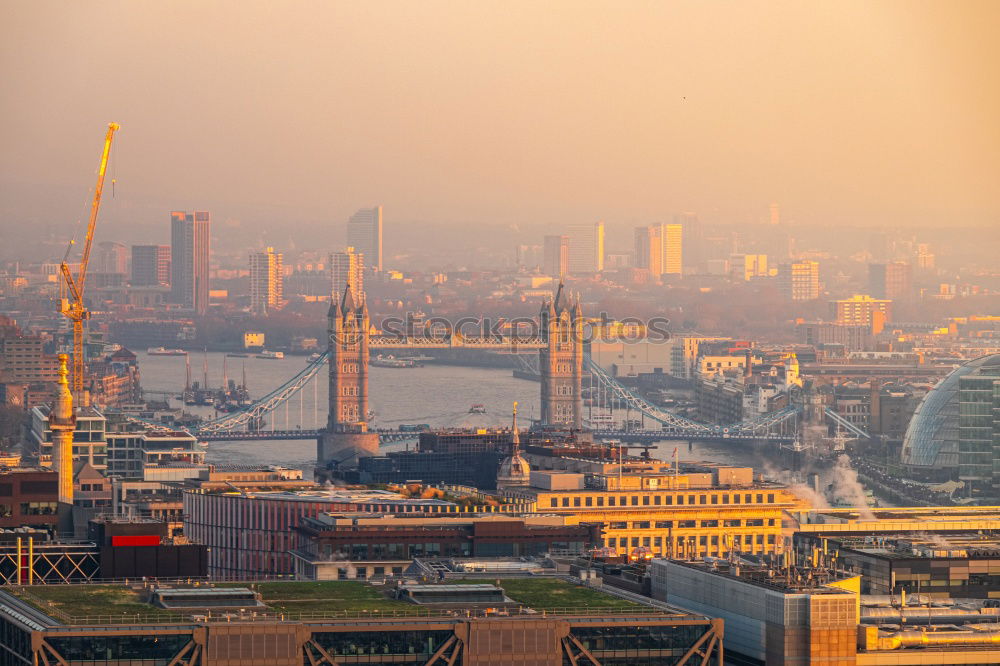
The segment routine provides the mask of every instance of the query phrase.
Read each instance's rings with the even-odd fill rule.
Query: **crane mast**
[[[82,256],[77,275],[75,279],[67,263],[73,240],[59,268],[67,291],[66,297],[61,299],[60,312],[72,322],[73,336],[73,360],[71,390],[78,404],[82,405],[86,402],[83,390],[84,381],[83,323],[91,315],[84,305],[84,290],[88,266],[110,152],[114,134],[120,127],[117,123],[109,123],[105,140],[85,238]]]

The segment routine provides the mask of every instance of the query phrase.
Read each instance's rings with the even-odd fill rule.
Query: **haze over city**
[[[0,103],[5,159],[0,167],[0,229],[8,239],[26,240],[25,230],[58,232],[85,215],[95,142],[92,129],[112,119],[126,126],[116,147],[116,200],[106,204],[105,230],[126,235],[161,224],[164,209],[212,209],[217,219],[269,244],[300,243],[338,227],[355,208],[378,201],[398,228],[426,222],[444,230],[543,230],[557,225],[603,218],[612,226],[656,222],[682,210],[695,210],[708,223],[751,224],[766,220],[768,203],[780,201],[785,218],[799,225],[996,228],[1000,219],[1000,125],[1000,47],[994,37],[1000,10],[993,2],[926,2],[402,3],[122,2],[91,6],[59,3],[8,3],[0,29],[0,75],[8,92]]]

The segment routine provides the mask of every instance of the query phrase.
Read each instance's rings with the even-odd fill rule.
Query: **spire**
[[[520,442],[517,420],[517,408],[518,404],[515,400],[513,404],[512,419],[512,455],[518,455]]]
[[[558,312],[562,310],[562,296],[564,288],[564,283],[561,277],[560,280],[557,291],[555,297],[553,301],[553,309]]]
[[[329,307],[327,315],[328,319],[339,318],[341,315],[340,300],[337,294],[331,293],[330,307]]]
[[[355,310],[355,303],[350,283],[346,284],[341,304],[341,309],[345,315],[346,314]]]

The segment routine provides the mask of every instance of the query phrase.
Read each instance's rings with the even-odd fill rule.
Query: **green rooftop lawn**
[[[138,593],[122,585],[44,585],[24,588],[33,598],[24,599],[36,606],[44,612],[51,612],[58,620],[60,612],[73,617],[90,616],[110,616],[133,615],[154,616],[168,619],[177,615],[143,602]],[[38,603],[36,599],[43,601]]]
[[[352,616],[360,613],[413,614],[425,613],[433,608],[390,599],[385,596],[382,588],[359,581],[290,581],[254,583],[223,583],[215,587],[250,587],[260,592],[263,601],[271,611],[294,615],[300,613],[346,613]],[[75,618],[100,616],[111,619],[139,615],[146,621],[175,621],[180,617],[204,611],[189,609],[169,611],[141,602],[139,593],[122,585],[50,585],[25,587],[31,598],[25,599],[60,620],[62,613]],[[605,594],[597,590],[554,579],[528,578],[524,579],[502,579],[500,583],[509,598],[535,610],[563,608],[640,608],[639,604]]]
[[[381,588],[357,581],[304,581],[300,582],[270,582],[248,585],[261,593],[263,602],[269,607],[277,611],[297,613],[304,612],[373,611],[411,611],[416,608],[413,604],[389,599],[384,596]]]
[[[641,608],[639,604],[603,593],[594,589],[569,583],[558,579],[527,578],[525,579],[506,579],[499,581],[508,597],[536,610],[571,607],[576,608]]]

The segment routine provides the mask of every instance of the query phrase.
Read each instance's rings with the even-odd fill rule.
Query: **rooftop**
[[[378,618],[453,615],[456,610],[419,605],[390,598],[395,587],[374,585],[356,581],[289,581],[252,583],[217,583],[206,589],[247,588],[259,593],[264,606],[253,611],[259,617],[295,619]],[[187,623],[201,620],[209,614],[224,619],[219,609],[194,608],[166,610],[148,602],[154,589],[139,584],[130,586],[122,584],[96,585],[74,585],[10,587],[4,590],[51,618],[55,624],[100,624]],[[506,597],[512,600],[507,612],[521,614],[595,615],[619,612],[647,614],[666,614],[666,610],[625,600],[600,591],[555,578],[499,578]],[[421,584],[421,589],[433,587]],[[498,579],[490,577],[491,584]]]

